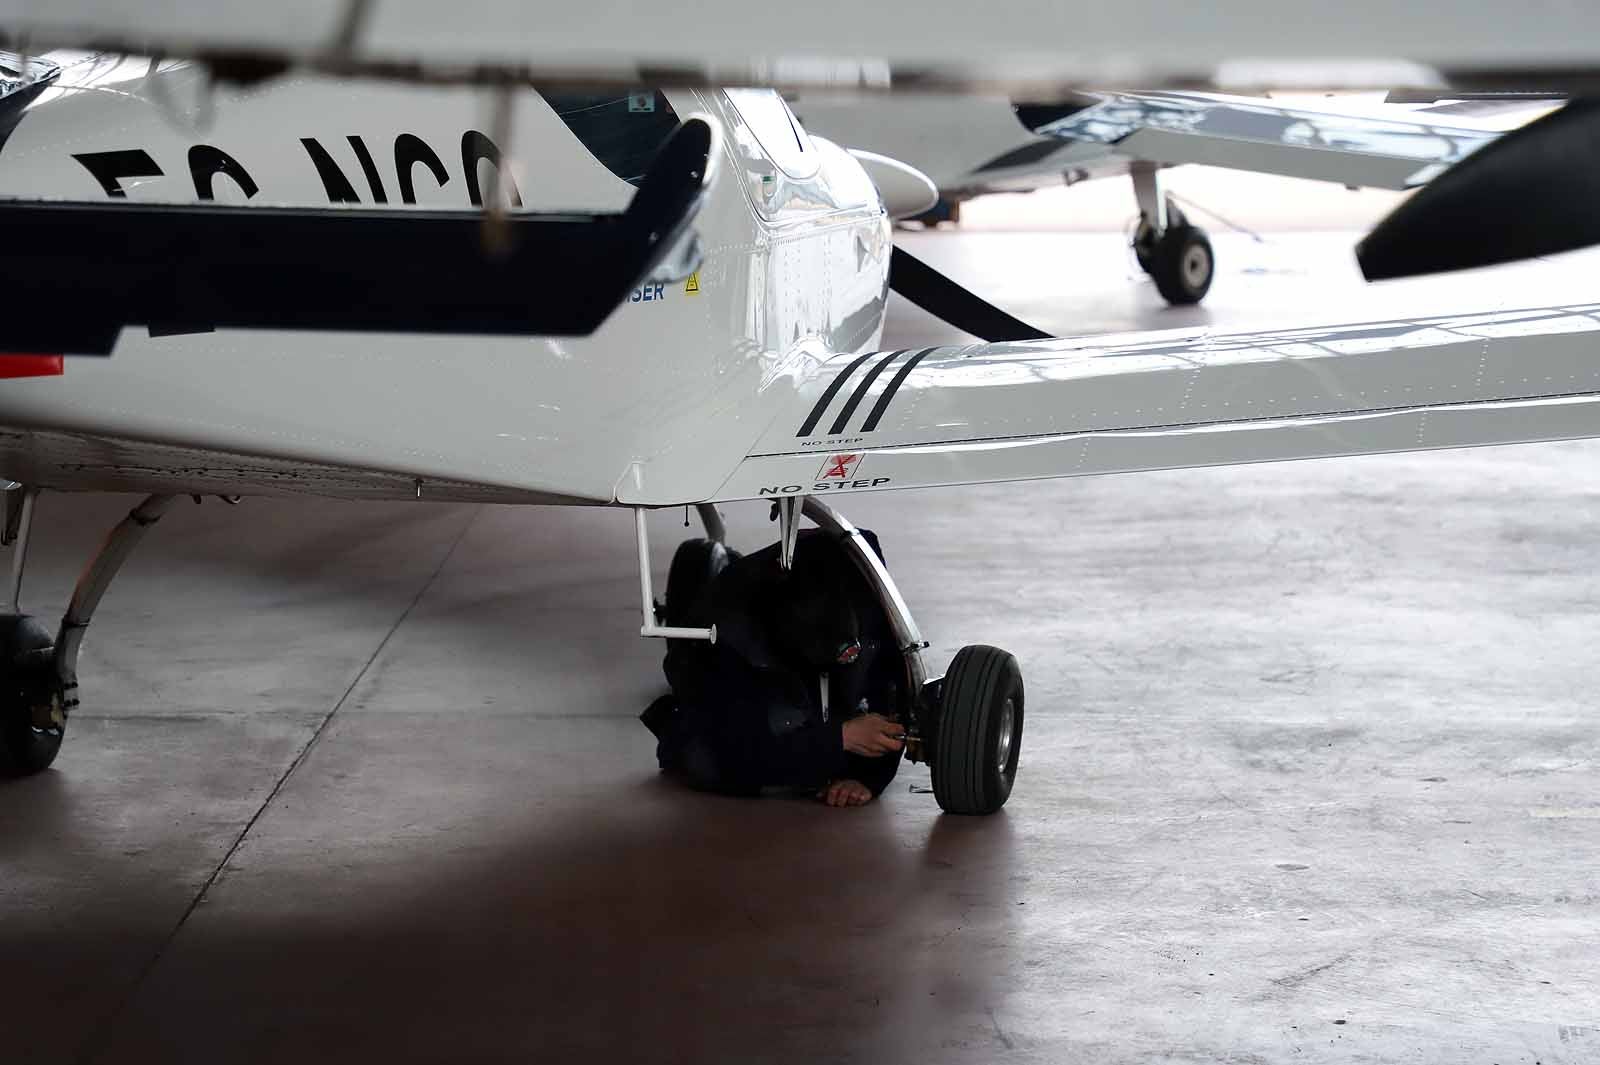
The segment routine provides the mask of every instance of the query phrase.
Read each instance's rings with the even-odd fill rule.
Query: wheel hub
[[[1181,267],[1185,283],[1192,289],[1199,289],[1207,282],[1212,270],[1211,256],[1204,247],[1197,245],[1187,248],[1182,258]]]
[[[1015,709],[1013,699],[1007,698],[1002,708],[997,743],[997,765],[1000,772],[1004,774],[1009,764],[1014,735]]]

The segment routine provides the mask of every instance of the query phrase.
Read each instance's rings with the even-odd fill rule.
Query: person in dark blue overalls
[[[755,796],[769,787],[811,793],[831,806],[859,806],[881,794],[898,770],[906,728],[892,717],[905,676],[886,615],[837,539],[820,529],[800,533],[790,571],[780,569],[777,545],[733,561],[705,586],[680,623],[700,627],[716,626],[717,642],[671,640],[663,666],[672,693],[655,701],[641,718],[657,737],[661,770],[684,778],[694,787],[726,794]],[[862,532],[881,557],[875,536]]]

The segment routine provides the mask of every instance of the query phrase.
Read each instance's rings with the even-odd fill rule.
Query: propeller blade
[[[1358,246],[1357,257],[1364,276],[1372,281],[1494,265],[1572,250],[1600,243],[1600,216],[1595,175],[1600,172],[1600,99],[1580,99],[1488,144],[1434,178],[1379,223]]]
[[[890,288],[929,313],[955,327],[989,342],[1007,342],[1051,339],[1051,335],[1035,328],[995,306],[896,245],[891,254]]]

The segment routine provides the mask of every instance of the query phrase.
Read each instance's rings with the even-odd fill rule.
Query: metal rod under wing
[[[645,508],[634,507],[640,581],[642,620],[640,635],[646,637],[676,639],[698,639],[716,643],[716,627],[702,628],[663,626],[656,622]]]

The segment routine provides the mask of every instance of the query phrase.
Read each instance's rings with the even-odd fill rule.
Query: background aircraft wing
[[[1502,130],[1489,123],[1451,115],[1440,116],[1391,104],[1371,104],[1351,99],[1289,104],[1273,99],[1190,92],[1107,92],[1082,94],[1074,103],[1017,106],[1018,119],[1036,134],[1074,142],[1102,143],[1128,159],[1164,164],[1198,164],[1402,191],[1419,185],[1496,138]]]
[[[844,355],[822,361],[780,402],[766,431],[711,499],[720,500],[951,485],[1600,436],[1600,304],[1516,311],[1229,335],[1192,330]]]

